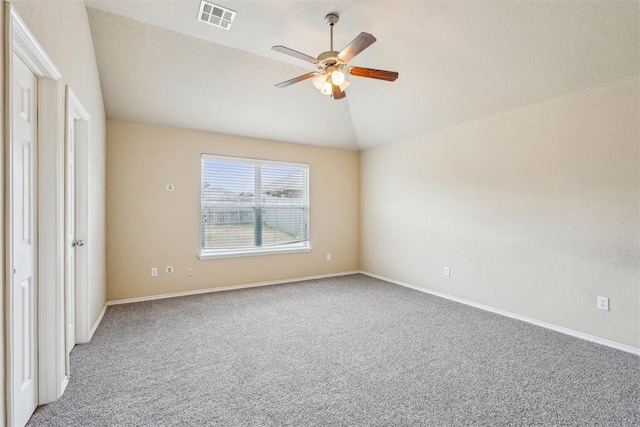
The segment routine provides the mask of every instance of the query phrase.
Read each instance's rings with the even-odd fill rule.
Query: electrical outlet
[[[174,268],[171,266],[167,266],[166,269],[166,273],[170,274],[174,272]]]
[[[194,271],[192,267],[189,267],[187,273],[188,276],[192,276],[194,275]]]
[[[331,253],[327,253],[326,256],[326,260],[329,261],[332,259]]]
[[[604,297],[598,296],[597,299],[597,308],[601,310],[609,311],[609,299],[608,297]]]
[[[444,276],[450,276],[450,268],[448,267],[444,267]]]
[[[158,275],[158,269],[156,267],[152,267],[154,268],[151,268],[151,276],[153,277],[157,277]]]

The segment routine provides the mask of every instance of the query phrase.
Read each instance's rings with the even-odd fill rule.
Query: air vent
[[[202,22],[227,30],[229,30],[237,12],[226,8],[206,1],[202,1],[200,7],[198,18],[198,21]]]

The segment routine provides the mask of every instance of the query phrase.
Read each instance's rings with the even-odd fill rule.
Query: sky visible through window
[[[255,165],[252,163],[243,163],[239,161],[226,161],[207,159],[203,161],[203,173],[204,181],[214,188],[221,188],[233,192],[253,192],[255,182],[254,175]],[[279,165],[263,165],[262,183],[263,187],[269,184],[291,175],[299,172],[301,168],[293,166]]]

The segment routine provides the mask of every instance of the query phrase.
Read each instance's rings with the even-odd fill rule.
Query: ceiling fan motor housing
[[[328,51],[320,54],[317,58],[322,65],[321,69],[331,66],[339,66],[345,63],[340,61],[338,57],[339,52],[333,51]]]

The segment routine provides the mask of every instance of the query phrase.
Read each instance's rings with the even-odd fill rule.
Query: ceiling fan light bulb
[[[319,90],[323,89],[322,88],[323,83],[327,82],[326,81],[326,77],[324,74],[320,74],[318,75],[312,79],[313,85]]]
[[[325,82],[322,84],[322,88],[320,90],[322,94],[327,95],[331,95],[332,93],[332,84],[329,82]]]
[[[333,84],[337,86],[339,86],[344,83],[345,79],[346,79],[345,75],[342,71],[338,70],[336,70],[331,73],[331,79]]]

